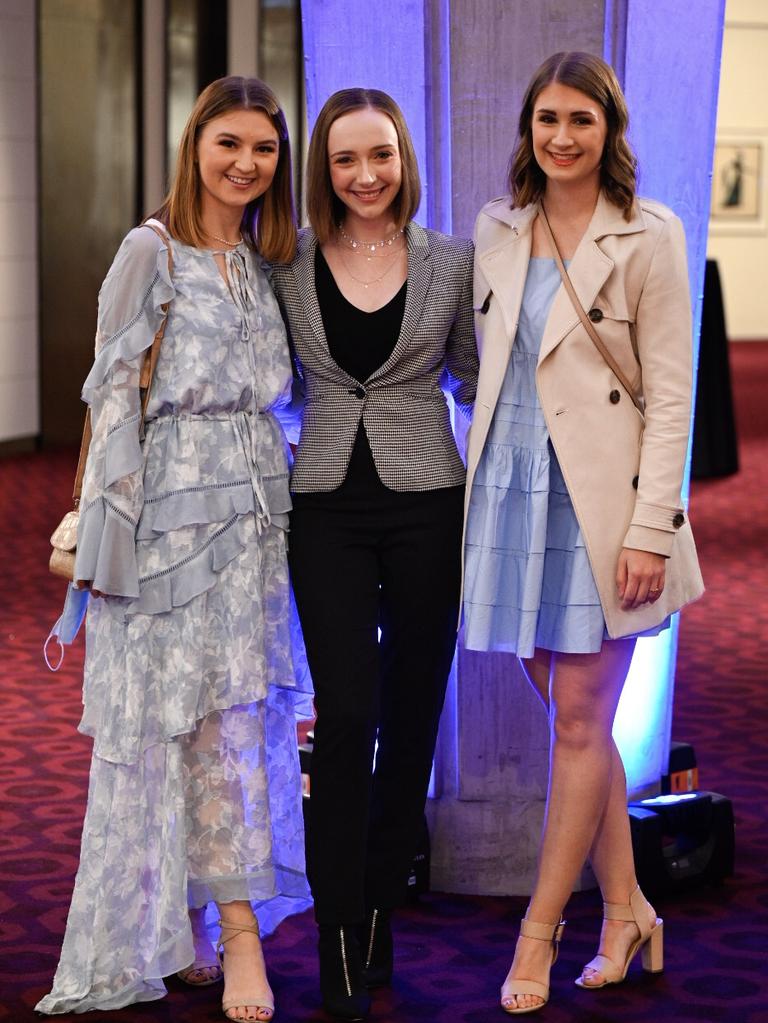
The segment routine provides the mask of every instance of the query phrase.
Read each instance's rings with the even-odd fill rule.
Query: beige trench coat
[[[610,351],[645,402],[645,422],[583,328],[562,285],[556,293],[544,331],[536,374],[538,397],[586,545],[610,637],[615,638],[654,627],[670,613],[702,595],[703,585],[691,529],[680,498],[688,441],[692,392],[692,328],[684,233],[680,220],[660,203],[640,198],[628,223],[614,205],[601,195],[590,223],[568,267],[577,294]],[[467,449],[467,500],[492,419],[516,333],[532,241],[532,225],[538,206],[511,210],[508,197],[489,202],[478,216],[475,233],[474,309],[480,365],[476,403]],[[616,586],[617,561],[622,547],[651,551],[667,556],[665,589],[658,601],[628,612],[621,609]]]

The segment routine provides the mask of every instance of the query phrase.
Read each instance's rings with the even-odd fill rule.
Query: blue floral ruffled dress
[[[288,585],[286,533],[290,504],[286,442],[273,410],[289,398],[292,374],[283,323],[259,259],[244,246],[227,255],[228,288],[211,253],[173,241],[174,279],[169,276],[166,250],[152,231],[139,227],[126,236],[100,293],[96,360],[82,392],[91,409],[94,432],[83,488],[76,574],[113,598],[91,601],[87,616],[83,719],[79,728],[95,740],[78,875],[53,990],[36,1008],[47,1013],[110,1009],[163,996],[162,978],[188,966],[194,957],[187,905],[250,898],[265,929],[307,905],[296,717],[310,714],[309,679]],[[162,318],[162,303],[171,303],[148,407],[145,440],[139,441],[139,370]]]
[[[529,262],[517,333],[489,432],[473,483],[467,523],[464,613],[464,644],[469,649],[507,651],[522,657],[532,657],[535,648],[572,653],[598,652],[607,636],[601,604],[581,532],[548,432],[536,389],[535,377],[540,346],[552,302],[561,282],[554,259],[532,257]],[[668,625],[668,621],[642,635],[655,635]]]

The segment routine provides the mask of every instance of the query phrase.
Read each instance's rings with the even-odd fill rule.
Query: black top
[[[404,314],[407,285],[407,279],[395,296],[384,306],[372,312],[363,311],[348,301],[340,291],[318,244],[315,257],[315,273],[316,291],[330,354],[339,367],[362,384],[390,358],[398,339]],[[365,430],[361,419],[346,477],[347,482],[379,481]]]
[[[317,295],[330,354],[338,366],[362,384],[390,357],[399,336],[404,312],[407,281],[386,305],[372,312],[363,311],[348,301],[341,292],[318,245],[315,260],[315,278]]]

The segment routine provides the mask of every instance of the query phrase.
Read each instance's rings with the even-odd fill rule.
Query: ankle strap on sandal
[[[652,927],[647,918],[648,913],[644,912],[647,902],[638,885],[631,893],[628,904],[621,904],[603,903],[603,915],[605,919],[610,920],[635,923],[640,932],[641,937],[644,941],[651,933]]]
[[[227,921],[223,919],[219,919],[218,924],[223,932],[225,928],[233,932],[225,939],[220,933],[219,942],[220,947],[241,933],[253,933],[260,937],[260,931],[257,919],[253,925],[240,924]]]
[[[542,924],[522,918],[520,928],[520,934],[525,937],[532,938],[557,944],[561,940],[566,921],[562,919],[556,924]]]

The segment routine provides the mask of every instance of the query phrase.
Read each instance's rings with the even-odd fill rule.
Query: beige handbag
[[[588,317],[579,300],[561,257],[542,202],[540,206],[543,227],[553,253],[564,286],[572,304],[590,338],[633,402],[639,413],[644,419],[644,404],[641,398],[637,395],[628,379],[600,337],[591,321]]]
[[[79,509],[84,473],[92,435],[90,409],[86,413],[73,492],[73,509],[67,512],[52,534],[50,541],[53,549],[49,561],[49,570],[55,575],[74,582],[74,574],[79,516]],[[141,369],[139,386],[142,393],[141,415],[139,424],[140,436],[144,436],[144,421],[155,368],[167,320],[169,302],[162,306],[164,315],[151,346],[147,351]],[[148,222],[143,225],[154,231],[167,245],[169,274],[173,275],[173,262],[170,244],[164,231],[153,223]]]

